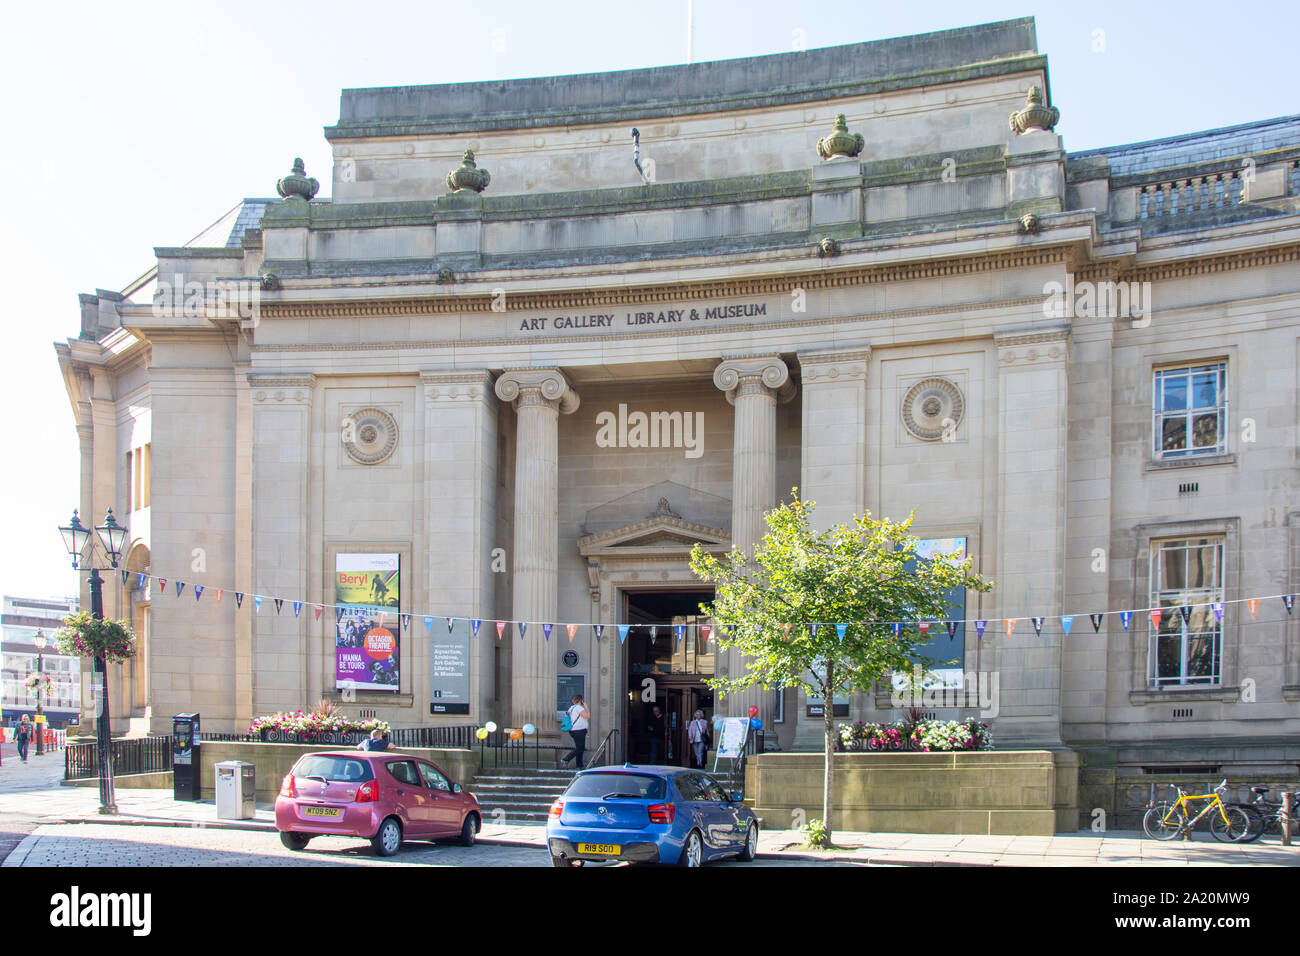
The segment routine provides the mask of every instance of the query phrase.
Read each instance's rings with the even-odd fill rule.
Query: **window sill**
[[[1300,685],[1287,685],[1282,688],[1282,695],[1284,700],[1293,702],[1300,701]]]
[[[1144,467],[1147,472],[1192,467],[1223,465],[1235,465],[1237,460],[1235,453],[1193,456],[1183,458],[1149,460]]]
[[[409,707],[414,706],[414,698],[413,694],[407,694],[367,691],[357,691],[351,695],[352,699],[345,701],[342,693],[337,691],[331,692],[323,692],[324,699],[334,703],[346,704]]]
[[[1239,700],[1241,692],[1239,687],[1208,686],[1210,687],[1181,687],[1159,690],[1151,690],[1131,691],[1129,697],[1130,703],[1138,706],[1171,702],[1185,702],[1206,701],[1235,702]]]

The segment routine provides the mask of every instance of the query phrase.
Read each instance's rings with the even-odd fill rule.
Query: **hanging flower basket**
[[[24,687],[31,693],[38,693],[44,696],[50,696],[52,688],[52,680],[49,675],[42,673],[36,673],[28,676],[24,681]]]
[[[88,612],[79,612],[63,619],[64,627],[54,634],[55,645],[62,653],[73,656],[92,658],[102,658],[110,662],[120,662],[132,658],[136,652],[136,639],[128,620],[97,620]]]

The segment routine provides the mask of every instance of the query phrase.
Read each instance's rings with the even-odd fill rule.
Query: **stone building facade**
[[[916,508],[919,537],[960,540],[995,591],[966,598],[955,644],[962,671],[997,675],[995,739],[1000,746],[1074,746],[1129,765],[1295,766],[1300,623],[1276,596],[1298,589],[1300,500],[1296,498],[1300,347],[1300,116],[1083,153],[1066,152],[1032,19],[784,55],[599,75],[343,91],[339,121],[324,131],[335,155],[329,201],[300,167],[278,183],[281,200],[247,200],[187,247],[156,249],[156,266],[122,291],[81,296],[81,334],[56,347],[82,441],[82,514],[125,513],[133,535],[127,568],[206,586],[201,600],[116,575],[105,601],[145,630],[145,698],[111,697],[139,729],[164,730],[172,713],[197,709],[214,731],[331,696],[401,727],[482,722],[554,732],[557,688],[585,687],[596,743],[617,727],[616,757],[642,758],[643,680],[653,674],[673,719],[759,707],[770,747],[816,748],[821,724],[799,692],[760,690],[712,701],[698,675],[740,662],[670,633],[706,597],[687,565],[692,543],[721,552],[761,536],[763,512],[799,487],[825,525],[864,511],[900,519]],[[337,554],[398,555],[404,665],[395,691],[336,688],[331,614]],[[469,641],[469,714],[430,713],[431,658],[446,616],[486,622]],[[847,700],[849,719],[890,720],[901,715],[886,689]],[[301,615],[234,605],[232,591],[304,603]],[[930,709],[940,716],[977,715],[979,703],[967,692]],[[1126,628],[1113,612],[1094,631],[1089,613],[1138,609]],[[1158,634],[1143,609],[1165,607]]]

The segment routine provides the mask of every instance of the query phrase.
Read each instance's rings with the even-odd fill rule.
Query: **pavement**
[[[1181,866],[1295,866],[1300,864],[1300,845],[1283,847],[1276,836],[1248,844],[1223,844],[1206,833],[1195,833],[1191,841],[1158,842],[1137,831],[1081,832],[1039,836],[1026,836],[835,832],[836,849],[812,851],[803,846],[802,834],[794,829],[760,829],[759,857],[792,863],[837,862],[864,865],[921,866],[1048,866],[1052,867]],[[273,805],[258,804],[252,820],[218,820],[214,799],[191,802],[175,801],[171,790],[116,789],[117,815],[98,814],[98,787],[63,787],[63,754],[55,752],[22,764],[5,757],[0,773],[0,818],[19,816],[41,824],[80,824],[99,832],[113,826],[157,827],[275,832]],[[508,823],[488,815],[479,834],[479,842],[507,847],[538,848],[545,847],[545,825]],[[11,867],[27,857],[37,836],[26,836],[3,863]]]

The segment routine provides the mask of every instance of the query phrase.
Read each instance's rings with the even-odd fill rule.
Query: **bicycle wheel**
[[[1248,832],[1239,842],[1248,843],[1259,839],[1265,831],[1268,824],[1264,814],[1260,812],[1258,808],[1249,804],[1238,805],[1247,816],[1250,824]]]
[[[1171,808],[1168,803],[1160,803],[1147,810],[1143,818],[1143,829],[1150,838],[1162,841],[1172,840],[1182,832],[1186,825],[1187,819],[1186,814],[1182,807]]]
[[[1210,829],[1213,836],[1222,842],[1242,842],[1249,834],[1251,830],[1251,822],[1249,817],[1240,807],[1224,805],[1220,809],[1212,810],[1210,814]]]

